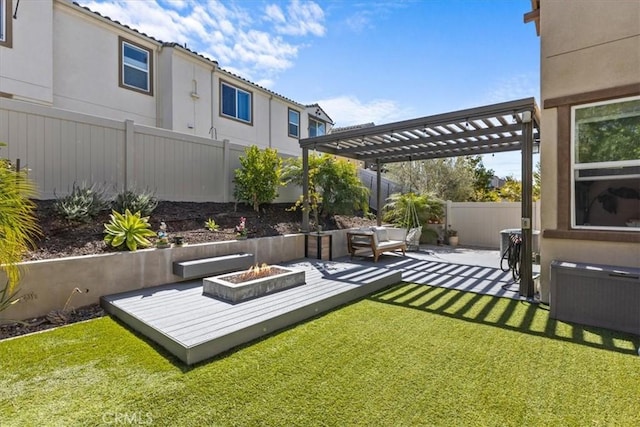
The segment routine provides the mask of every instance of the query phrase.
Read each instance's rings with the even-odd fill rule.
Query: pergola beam
[[[466,143],[473,144],[475,139],[482,137],[495,137],[500,138],[500,135],[508,134],[511,136],[521,131],[521,124],[513,124],[500,127],[484,128],[465,131],[459,131],[448,134],[437,133],[431,129],[429,133],[422,131],[427,136],[420,136],[408,141],[403,140],[399,141],[385,142],[385,138],[378,135],[367,137],[365,141],[359,145],[355,145],[356,139],[342,139],[337,144],[336,150],[340,151],[341,155],[346,155],[343,153],[358,153],[366,149],[374,150],[379,149],[384,150],[407,145],[432,145],[457,140],[464,140]],[[348,148],[341,148],[342,145],[347,145]],[[387,137],[387,141],[391,138]]]
[[[489,106],[462,110],[455,112],[429,116],[381,125],[358,129],[349,130],[335,134],[331,134],[310,138],[300,139],[300,146],[310,148],[326,144],[332,144],[339,143],[340,140],[357,140],[370,135],[380,135],[397,133],[406,130],[418,130],[442,126],[453,123],[466,123],[470,121],[491,118],[498,116],[512,115],[518,120],[518,114],[529,110],[535,101],[532,97],[520,100],[496,104]]]
[[[522,254],[520,294],[527,297],[533,297],[532,258],[532,160],[534,142],[539,131],[540,116],[534,97],[524,99],[380,125],[356,129],[300,140],[303,156],[304,181],[303,186],[304,202],[302,229],[309,232],[308,187],[308,149],[359,160],[375,160],[377,172],[377,202],[381,206],[380,184],[382,164],[418,160],[477,155],[520,150],[522,154]],[[382,219],[378,212],[378,225]]]

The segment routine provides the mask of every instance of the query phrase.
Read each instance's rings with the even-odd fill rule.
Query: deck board
[[[257,298],[234,304],[203,295],[201,280],[159,286],[103,297],[102,302],[106,311],[159,344],[187,364],[192,364],[212,357],[231,348],[312,317],[401,281],[401,272],[388,269],[383,266],[360,265],[352,263],[326,262],[305,260],[286,264],[290,268],[304,269],[306,276],[306,284]]]
[[[407,253],[407,256],[383,255],[376,264],[369,258],[346,259],[334,261],[305,260],[283,264],[291,268],[303,268],[306,272],[306,284],[236,304],[221,301],[202,294],[201,280],[166,285],[103,297],[103,305],[107,312],[119,318],[130,327],[158,343],[186,364],[192,364],[212,357],[222,352],[370,294],[402,280],[414,283],[518,299],[518,294],[512,290],[510,273],[499,270],[500,256],[498,252],[445,249],[441,252]]]

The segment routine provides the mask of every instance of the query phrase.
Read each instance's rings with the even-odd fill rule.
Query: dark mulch
[[[46,330],[61,326],[59,323],[53,323],[45,316],[29,319],[20,322],[13,322],[0,324],[0,340],[27,334]],[[78,308],[67,312],[67,321],[63,324],[70,324],[104,316],[104,310],[97,304],[87,306]]]

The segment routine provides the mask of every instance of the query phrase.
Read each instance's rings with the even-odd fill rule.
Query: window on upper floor
[[[572,150],[571,154],[572,176],[572,227],[577,228],[640,231],[640,96],[576,106],[572,107]]]
[[[153,54],[152,50],[120,37],[119,40],[120,51],[119,60],[119,85],[124,88],[151,95],[153,95]]]
[[[11,0],[0,0],[0,47],[5,47],[12,48],[12,4]]]
[[[290,108],[288,110],[288,136],[297,138],[299,137],[300,117],[300,113],[297,111]]]
[[[221,82],[221,95],[220,99],[221,105],[220,111],[223,116],[239,120],[248,123],[252,123],[252,93],[233,86],[225,82]]]
[[[309,137],[313,137],[325,135],[326,131],[326,126],[325,122],[309,117]]]

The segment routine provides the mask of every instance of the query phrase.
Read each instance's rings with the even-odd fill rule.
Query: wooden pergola
[[[309,232],[308,180],[309,164],[308,159],[309,149],[358,160],[375,163],[377,172],[377,204],[382,207],[380,188],[382,165],[386,163],[475,155],[512,151],[522,151],[522,244],[523,260],[521,268],[520,295],[533,298],[534,291],[532,273],[532,220],[533,149],[539,138],[540,114],[534,98],[526,98],[513,101],[380,125],[349,130],[300,140],[302,151],[304,177],[303,186],[304,204],[302,229]],[[377,220],[381,225],[381,215],[378,211]]]

